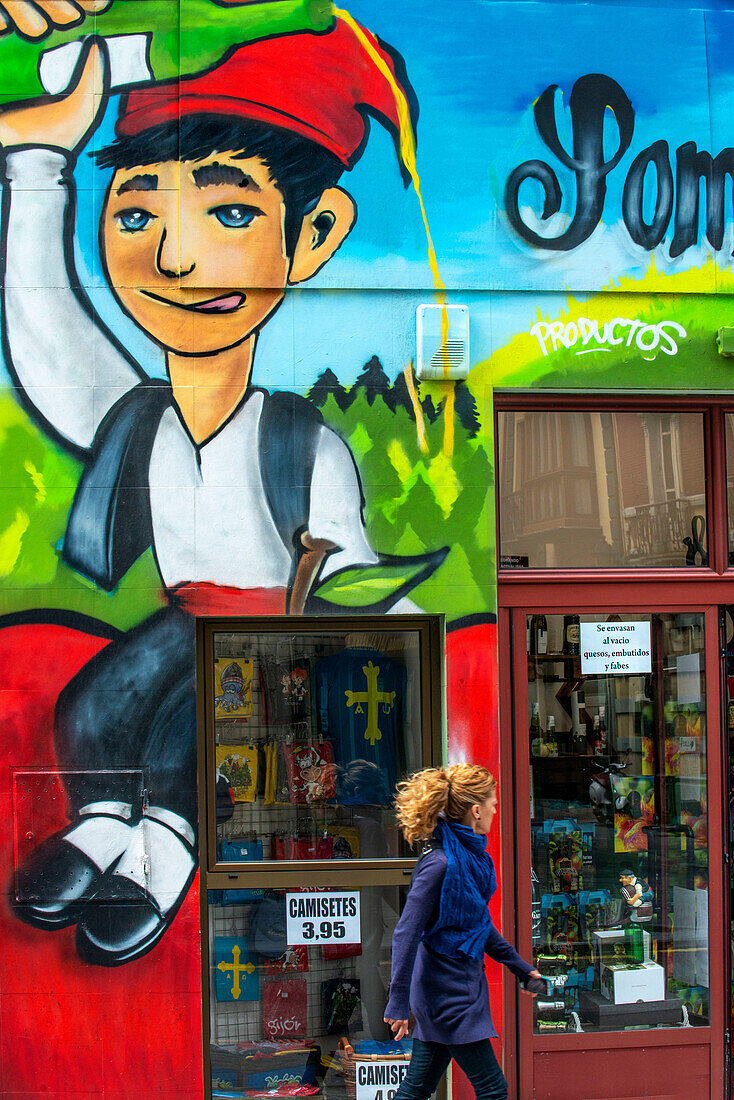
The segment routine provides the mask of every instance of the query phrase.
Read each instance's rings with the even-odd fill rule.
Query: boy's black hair
[[[197,114],[157,125],[132,136],[122,137],[109,146],[92,154],[101,168],[130,169],[166,161],[198,161],[217,153],[233,154],[238,158],[259,157],[268,168],[273,181],[283,196],[285,207],[285,243],[288,256],[292,256],[304,217],[314,206],[325,189],[336,184],[345,168],[336,155],[312,141],[285,130],[242,119],[231,120],[216,114]]]

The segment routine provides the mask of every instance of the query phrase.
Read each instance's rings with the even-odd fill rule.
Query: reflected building
[[[501,565],[521,567],[669,567],[706,564],[705,473],[702,415],[697,413],[578,411],[500,411],[498,421],[500,484],[512,488],[499,497]]]

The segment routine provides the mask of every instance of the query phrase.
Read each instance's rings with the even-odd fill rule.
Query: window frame
[[[531,581],[538,583],[581,583],[593,580],[606,583],[634,580],[640,582],[662,580],[717,580],[734,570],[734,564],[729,564],[725,418],[727,413],[734,414],[734,400],[731,394],[714,395],[652,394],[648,392],[613,394],[601,391],[570,392],[541,390],[526,391],[494,390],[494,403],[495,513],[498,583],[502,585],[525,584]],[[518,411],[541,412],[688,412],[701,414],[703,419],[704,467],[708,565],[672,567],[627,566],[578,568],[569,566],[517,568],[501,566],[500,518],[503,477],[498,450],[499,434],[499,414]]]
[[[197,619],[197,704],[199,759],[199,780],[200,863],[203,893],[210,889],[242,889],[264,884],[274,887],[288,887],[307,878],[312,885],[333,886],[384,882],[386,874],[401,878],[414,869],[416,858],[352,859],[296,861],[264,860],[260,862],[241,863],[216,860],[216,808],[212,778],[216,773],[213,713],[210,706],[214,687],[213,639],[216,632],[270,633],[313,633],[335,631],[413,632],[419,634],[421,651],[421,732],[424,767],[440,765],[442,759],[443,669],[445,626],[443,616],[416,614],[381,616],[262,616],[202,617]]]

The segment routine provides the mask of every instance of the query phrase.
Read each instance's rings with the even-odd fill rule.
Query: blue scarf
[[[485,943],[492,924],[487,905],[496,888],[496,878],[493,861],[485,850],[486,836],[476,835],[468,826],[440,819],[433,836],[440,841],[447,860],[447,866],[441,890],[438,919],[429,931],[423,933],[422,942],[438,953],[452,957],[459,954],[474,960],[483,957]]]

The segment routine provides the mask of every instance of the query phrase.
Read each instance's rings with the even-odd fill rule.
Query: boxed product
[[[650,961],[634,964],[614,964],[602,967],[601,976],[601,992],[607,999],[615,1004],[633,1004],[637,1002],[661,1001],[665,999],[665,973],[663,967],[656,963]]]
[[[629,962],[627,947],[624,929],[611,929],[593,931],[593,939],[594,961],[596,969],[600,973],[603,966],[616,965],[623,965]],[[651,938],[648,932],[641,930],[643,940],[643,962],[651,961]]]

